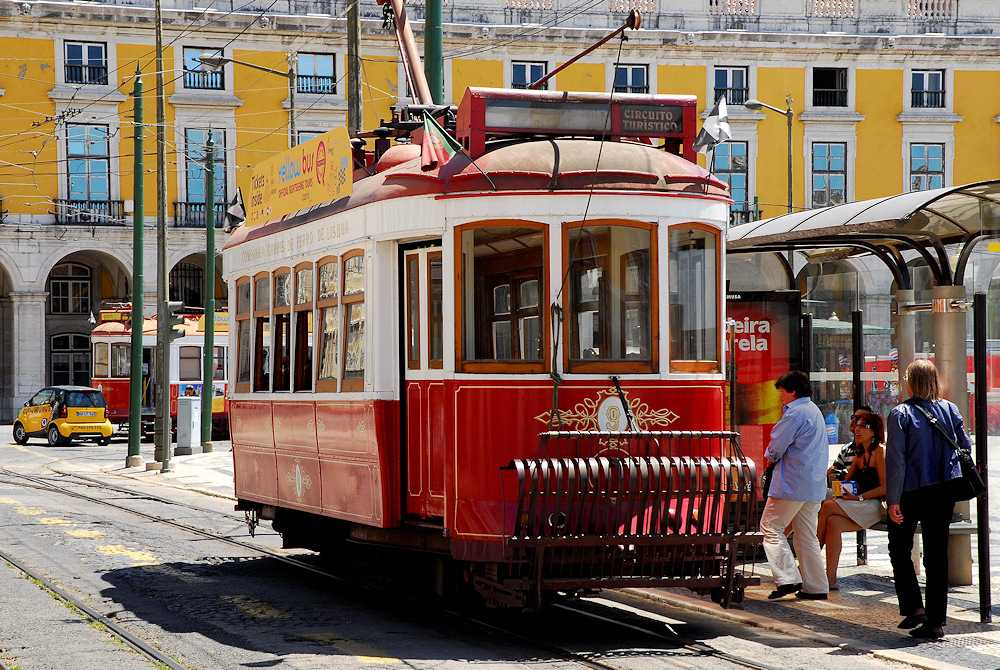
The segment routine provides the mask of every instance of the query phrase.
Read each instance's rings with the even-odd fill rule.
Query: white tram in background
[[[359,544],[415,548],[438,557],[439,582],[470,585],[492,605],[539,606],[546,594],[604,587],[667,585],[710,591],[727,605],[755,578],[741,573],[740,552],[757,543],[755,473],[724,424],[723,330],[725,233],[730,203],[725,185],[694,164],[695,97],[469,88],[456,115],[443,120],[467,150],[429,172],[421,169],[422,114],[446,109],[410,109],[385,125],[381,136],[411,137],[411,144],[380,141],[375,155],[356,152],[353,190],[349,196],[234,232],[223,252],[232,301],[230,413],[238,505],[251,519],[271,519],[287,545],[337,553]]]

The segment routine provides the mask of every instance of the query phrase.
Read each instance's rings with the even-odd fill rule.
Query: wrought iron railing
[[[308,94],[336,94],[336,80],[333,76],[317,75],[305,75],[299,74],[297,77],[297,92]]]
[[[939,91],[929,91],[911,90],[911,106],[914,108],[944,108],[945,93],[943,90]]]
[[[744,203],[744,206],[740,208],[732,207],[730,210],[730,226],[737,226],[759,219],[759,211],[749,203]]]
[[[84,84],[107,85],[108,81],[107,75],[108,71],[107,65],[95,65],[65,64],[65,78],[67,83],[74,84]]]
[[[224,74],[222,70],[217,71],[199,70],[184,70],[184,86],[188,89],[197,89],[220,90],[224,89]]]
[[[116,226],[125,225],[124,206],[124,200],[90,200],[68,199],[55,199],[55,212],[56,224],[65,225],[79,225],[94,226],[99,225]]]
[[[847,107],[848,91],[845,89],[822,89],[814,88],[813,93],[813,105],[827,107]]]
[[[182,227],[205,228],[207,223],[207,213],[206,202],[185,202],[179,201],[175,203],[175,227]],[[223,228],[227,205],[225,200],[214,205],[215,215],[214,228]]]
[[[748,89],[744,87],[732,88],[725,88],[715,87],[715,101],[717,101],[725,94],[727,105],[743,105],[748,98]]]

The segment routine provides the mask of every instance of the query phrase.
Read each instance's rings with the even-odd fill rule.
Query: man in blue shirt
[[[776,588],[768,597],[773,599],[792,594],[804,599],[826,600],[829,590],[824,560],[817,535],[818,514],[826,493],[826,473],[829,449],[824,418],[818,407],[810,400],[811,388],[808,376],[802,371],[789,371],[775,382],[783,408],[782,416],[771,432],[771,440],[764,452],[765,464],[775,463],[767,500],[760,524],[764,539],[764,547],[772,572]],[[790,524],[793,530],[793,541],[801,566],[801,574],[784,531]]]

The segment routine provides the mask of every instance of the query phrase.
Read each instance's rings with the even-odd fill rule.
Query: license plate
[[[80,411],[79,413],[78,411],[78,416],[87,417],[94,417],[96,416],[96,412],[92,411]]]

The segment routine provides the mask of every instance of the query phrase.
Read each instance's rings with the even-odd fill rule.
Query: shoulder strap
[[[953,448],[956,452],[960,449],[955,440],[945,429],[933,414],[927,409],[910,398],[904,402],[920,411],[926,417],[930,423],[946,440]]]

